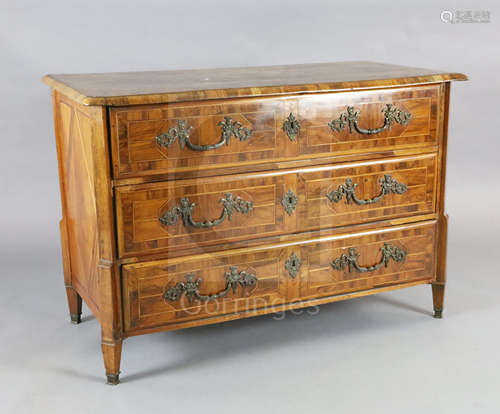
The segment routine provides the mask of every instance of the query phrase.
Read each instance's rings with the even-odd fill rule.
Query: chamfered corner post
[[[69,251],[67,239],[67,231],[64,218],[60,223],[61,239],[64,279],[69,311],[71,323],[78,324],[81,322],[82,306],[82,298],[73,286],[72,283],[71,268],[69,256]]]
[[[448,228],[448,215],[445,214],[445,197],[446,175],[447,150],[448,134],[449,105],[450,101],[450,83],[446,82],[441,85],[442,96],[443,96],[441,105],[442,127],[441,141],[439,150],[439,154],[441,161],[440,166],[439,195],[437,209],[439,214],[438,219],[438,228],[437,253],[436,279],[432,284],[433,305],[434,311],[434,318],[441,319],[443,314],[444,300],[446,281],[447,240]]]
[[[447,245],[448,217],[447,214],[440,217],[438,227],[438,239],[437,270],[436,279],[432,284],[433,305],[434,311],[434,318],[441,319],[443,314],[445,289],[446,283],[446,267]]]
[[[71,267],[69,249],[67,235],[66,220],[63,218],[60,222],[60,228],[63,266],[64,280],[68,304],[71,323],[78,324],[81,322],[82,306],[82,298],[73,286],[72,283]]]
[[[95,123],[93,145],[95,180],[94,179],[97,210],[97,220],[99,255],[99,259],[97,267],[99,278],[99,319],[101,326],[101,345],[107,381],[111,385],[117,385],[119,381],[123,334],[122,325],[120,277],[120,270],[116,260],[117,254],[115,250],[114,237],[115,232],[114,221],[114,207],[112,196],[111,172],[109,162],[110,157],[107,138],[106,107],[92,107],[92,112]]]

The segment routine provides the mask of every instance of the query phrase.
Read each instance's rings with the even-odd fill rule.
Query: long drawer
[[[285,170],[257,174],[235,175],[120,187],[116,187],[117,224],[120,257],[127,257],[161,252],[166,257],[178,256],[181,250],[192,249],[202,253],[204,247],[219,244],[228,245],[245,240],[334,227],[419,214],[435,212],[436,192],[436,153],[423,155],[374,161],[322,166],[296,170]]]
[[[179,178],[184,173],[194,176],[202,175],[207,170],[215,170],[214,175],[242,169],[249,172],[259,164],[351,154],[363,154],[436,145],[440,126],[439,112],[440,90],[439,84],[426,86],[279,97],[228,100],[110,108],[110,119],[114,174],[117,179],[162,174],[169,179]]]
[[[317,239],[305,240],[296,243],[265,245],[254,248],[243,249],[150,262],[122,266],[123,298],[125,329],[129,334],[142,329],[179,324],[195,320],[208,320],[237,312],[251,314],[251,310],[268,308],[270,312],[285,304],[338,295],[346,292],[361,291],[384,286],[420,281],[429,282],[435,278],[436,221],[429,221],[401,226],[374,228],[366,231],[348,234],[339,233]]]

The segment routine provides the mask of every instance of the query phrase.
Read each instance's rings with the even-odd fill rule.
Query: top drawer
[[[286,97],[221,100],[198,102],[110,108],[110,118],[114,172],[116,178],[126,178],[168,173],[168,178],[203,175],[207,170],[241,168],[252,171],[252,165],[295,160],[329,156],[389,151],[412,147],[437,145],[440,84],[417,87],[300,95]]]

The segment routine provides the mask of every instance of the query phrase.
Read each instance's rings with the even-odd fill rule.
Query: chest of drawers
[[[102,328],[101,342],[108,384],[118,384],[122,342],[127,336],[197,326],[309,306],[423,284],[431,284],[436,318],[443,314],[447,221],[444,211],[445,168],[450,81],[467,79],[461,74],[366,62],[341,63],[207,70],[75,75],[48,75],[43,79],[52,89],[63,218],[60,223],[65,283],[72,323],[80,323],[82,298],[97,318]]]

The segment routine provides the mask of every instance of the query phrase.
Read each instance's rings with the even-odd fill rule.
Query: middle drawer
[[[215,244],[228,244],[245,240],[320,229],[412,215],[431,213],[435,210],[436,188],[436,153],[416,156],[287,170],[253,174],[243,174],[117,187],[116,198],[119,251],[121,258],[161,252],[168,249],[169,254],[196,247],[200,249]]]

